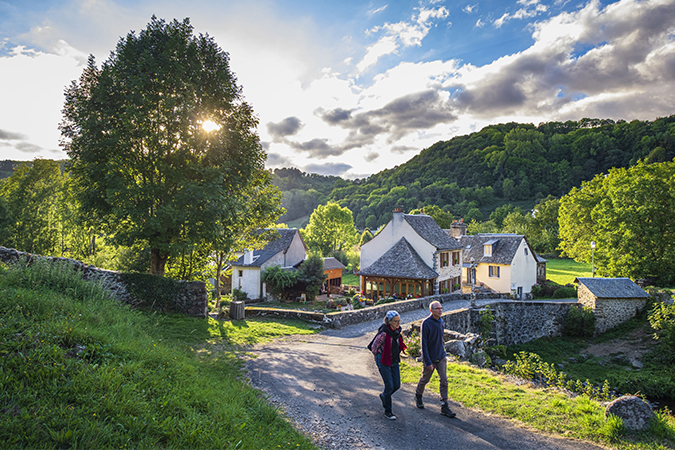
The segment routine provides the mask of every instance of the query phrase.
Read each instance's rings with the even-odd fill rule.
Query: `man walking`
[[[441,318],[443,309],[439,301],[435,301],[430,304],[430,316],[422,322],[420,331],[421,347],[424,367],[423,372],[416,389],[416,406],[419,408],[424,408],[422,397],[425,388],[430,380],[434,370],[437,371],[440,381],[441,409],[441,414],[452,419],[457,415],[447,406],[448,392],[447,367],[447,361],[443,338],[444,330],[444,324]]]

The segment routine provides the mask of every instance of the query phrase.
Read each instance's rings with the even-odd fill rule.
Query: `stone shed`
[[[646,305],[650,295],[628,278],[580,278],[574,280],[578,285],[578,302],[592,308],[597,319],[596,326],[596,333],[601,333],[618,325],[636,316]]]

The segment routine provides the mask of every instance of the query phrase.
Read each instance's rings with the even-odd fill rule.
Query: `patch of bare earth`
[[[653,337],[653,331],[648,323],[644,326],[632,331],[622,338],[617,338],[610,341],[599,344],[594,344],[585,349],[583,353],[589,354],[596,357],[609,359],[612,358],[620,358],[624,359],[635,366],[640,364],[643,356],[651,350],[656,343]]]

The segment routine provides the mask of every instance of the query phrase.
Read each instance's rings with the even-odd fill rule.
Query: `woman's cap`
[[[391,310],[386,313],[386,318],[389,320],[393,319],[394,317],[399,316],[399,314],[398,312],[394,310]]]

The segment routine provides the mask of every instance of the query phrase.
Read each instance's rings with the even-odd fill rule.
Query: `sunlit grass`
[[[546,265],[546,274],[548,279],[560,285],[573,284],[575,278],[580,277],[591,277],[592,273],[591,264],[580,263],[570,259],[560,259],[550,258]]]
[[[671,416],[660,414],[649,431],[627,435],[620,421],[612,420],[605,420],[603,406],[599,403],[582,396],[571,397],[555,389],[534,389],[524,382],[519,386],[494,372],[465,364],[448,363],[449,398],[453,401],[458,402],[465,407],[475,409],[513,419],[539,430],[561,436],[593,442],[619,449],[659,449],[672,448],[675,444],[675,419]],[[421,363],[407,360],[401,364],[402,383],[417,383],[422,370]],[[435,373],[428,388],[438,392],[438,379]]]

